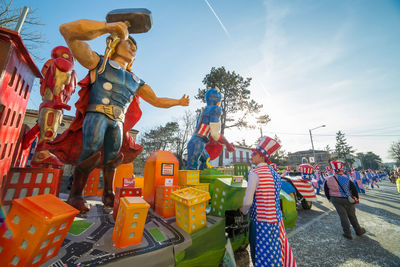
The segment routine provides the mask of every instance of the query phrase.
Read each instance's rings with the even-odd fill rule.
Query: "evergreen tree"
[[[351,154],[355,152],[355,150],[353,150],[352,146],[348,145],[345,136],[345,134],[340,131],[336,133],[336,138],[335,153],[337,157],[337,159],[343,161],[345,167],[350,168],[351,168],[355,160],[353,155]]]

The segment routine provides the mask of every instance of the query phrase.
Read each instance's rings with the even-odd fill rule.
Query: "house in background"
[[[224,147],[222,152],[220,156],[217,158],[209,162],[209,163],[215,167],[230,166],[232,166],[237,163],[246,163],[250,165],[251,165],[251,152],[252,154],[251,148],[243,146],[237,145],[235,145],[235,151],[233,152],[228,152],[225,147]],[[223,158],[223,162],[221,166],[219,164],[219,158],[221,157]]]

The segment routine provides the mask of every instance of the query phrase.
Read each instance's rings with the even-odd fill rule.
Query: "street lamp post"
[[[314,147],[312,136],[312,130],[318,129],[319,128],[326,127],[326,125],[323,125],[316,127],[312,129],[309,129],[310,138],[312,146],[313,155],[314,159],[314,163],[317,163],[315,152]]]

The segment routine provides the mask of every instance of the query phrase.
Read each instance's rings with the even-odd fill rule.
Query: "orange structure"
[[[80,212],[55,196],[50,194],[42,195],[13,200],[13,206],[6,218],[5,225],[9,228],[3,227],[0,230],[0,258],[3,266],[39,266],[46,262],[57,254],[65,238],[74,218]]]
[[[3,206],[6,213],[10,210],[13,198],[14,199],[45,194],[52,194],[58,196],[60,183],[62,177],[63,171],[60,169],[24,168],[11,168],[6,178],[3,182],[2,192],[0,194],[1,205]]]
[[[155,208],[155,212],[164,218],[167,218],[175,216],[175,206],[173,201],[170,197],[171,193],[177,190],[179,190],[179,186],[168,186],[160,185],[162,186],[157,186],[156,191]]]
[[[134,178],[135,180],[135,187],[139,187],[143,189],[144,187],[144,177],[136,177]]]
[[[148,210],[150,206],[147,202],[140,197],[122,197],[120,203],[120,205],[112,236],[112,239],[117,249],[118,248],[122,248],[133,245],[141,243]]]
[[[169,186],[178,185],[178,171],[179,163],[175,156],[171,152],[167,151],[162,151],[158,150],[153,152],[145,162],[144,177],[144,182],[143,195],[145,200],[154,208],[155,195],[156,187],[162,185]]]
[[[41,78],[42,76],[26,48],[20,36],[17,32],[0,27],[0,189],[5,178],[12,164],[12,160],[20,133],[30,94],[35,77]]]
[[[133,178],[133,164],[131,163],[127,163],[129,164],[122,164],[117,167],[115,176],[113,182],[113,190],[115,193],[116,187],[122,187],[123,185],[123,179],[126,178]]]
[[[211,195],[207,192],[201,191],[195,188],[189,187],[176,191],[171,194],[171,198],[175,200],[176,220],[176,224],[188,233],[191,234],[197,231],[206,226],[206,206]]]
[[[83,191],[83,194],[86,196],[97,196],[99,195],[99,191],[102,189],[99,189],[99,183],[101,171],[101,169],[94,169],[93,171],[89,173],[87,181]]]
[[[124,187],[117,187],[115,191],[114,205],[113,208],[113,216],[114,220],[116,219],[118,210],[120,203],[120,199],[123,197],[129,197],[127,196],[134,197],[141,197],[142,195],[142,189],[137,187],[131,186],[128,186]]]

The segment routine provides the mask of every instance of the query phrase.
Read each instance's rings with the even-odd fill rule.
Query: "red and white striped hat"
[[[277,164],[275,163],[271,163],[270,165],[276,172],[277,168]]]
[[[319,163],[318,165],[317,163],[314,167],[315,170],[319,171],[320,169]]]
[[[299,171],[304,174],[309,174],[313,173],[314,169],[314,167],[312,165],[308,164],[301,164],[299,167]]]
[[[327,172],[329,172],[333,169],[329,166],[326,166],[325,168]]]
[[[332,167],[332,168],[335,172],[342,171],[340,170],[344,168],[344,167],[343,163],[340,161],[331,161],[330,163]]]
[[[253,151],[256,150],[262,154],[266,159],[267,163],[271,164],[270,157],[274,152],[280,148],[280,144],[275,140],[269,137],[265,136],[264,136],[259,143],[255,149],[253,149]]]

